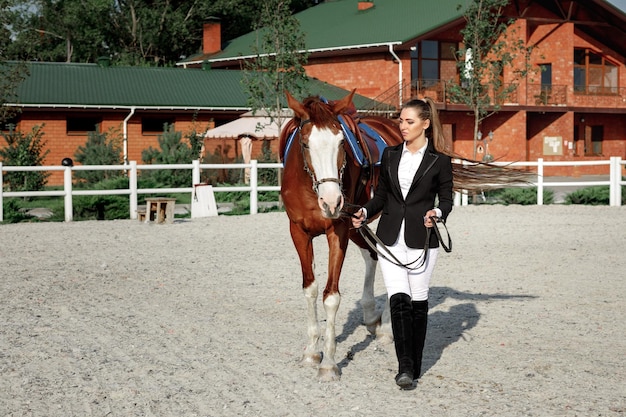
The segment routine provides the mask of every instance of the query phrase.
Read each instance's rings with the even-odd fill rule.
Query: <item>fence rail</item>
[[[3,222],[3,198],[26,197],[64,197],[64,215],[66,223],[73,220],[73,196],[98,195],[128,195],[130,199],[130,219],[137,219],[138,195],[172,193],[193,193],[195,184],[200,184],[201,170],[220,169],[250,169],[250,185],[234,186],[213,186],[213,192],[250,192],[250,214],[258,214],[258,193],[265,191],[280,191],[280,186],[258,186],[258,169],[282,169],[282,163],[259,163],[254,159],[248,164],[202,164],[196,160],[189,164],[164,164],[138,165],[135,160],[126,165],[45,166],[4,166],[0,161],[0,184],[4,184],[3,177],[4,172],[64,171],[64,184],[62,190],[39,191],[25,191],[5,192],[0,186],[0,222]],[[542,206],[545,187],[584,186],[608,185],[610,189],[610,206],[621,206],[621,186],[626,185],[623,179],[623,172],[626,162],[620,157],[612,157],[608,160],[598,161],[545,161],[541,158],[534,162],[499,163],[499,164],[517,167],[537,167],[537,180],[534,184],[537,188],[537,204]],[[126,171],[129,179],[129,189],[93,190],[73,190],[72,171],[101,171],[119,170]],[[545,166],[581,166],[584,165],[608,165],[609,181],[546,182],[543,173]],[[190,187],[174,188],[149,188],[139,189],[137,185],[138,172],[144,170],[172,170],[192,169],[192,183]],[[468,205],[468,193],[455,193],[455,205]]]

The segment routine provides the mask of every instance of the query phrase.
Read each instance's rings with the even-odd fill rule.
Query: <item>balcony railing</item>
[[[534,107],[561,107],[565,106],[586,108],[590,107],[599,108],[621,108],[626,109],[626,87],[601,88],[597,87],[581,88],[562,85],[527,84],[518,88],[499,104],[509,106],[514,105]],[[372,101],[377,104],[364,112],[370,114],[377,113],[391,115],[398,111],[401,103],[416,97],[430,97],[437,103],[445,106],[449,104],[459,104],[452,101],[448,88],[450,81],[426,79],[422,80],[415,80],[410,83],[400,83],[393,86]],[[496,95],[491,91],[486,92],[494,103]]]

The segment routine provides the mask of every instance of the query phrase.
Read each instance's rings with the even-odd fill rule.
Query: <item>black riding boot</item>
[[[427,330],[428,316],[429,305],[427,300],[423,301],[412,301],[413,325],[413,332],[415,340],[415,347],[413,361],[414,361],[413,376],[417,380],[421,374],[421,369],[423,352]]]
[[[391,296],[390,303],[391,321],[394,339],[394,343],[399,366],[396,378],[396,384],[403,388],[409,388],[413,385],[414,369],[414,365],[413,360],[415,348],[415,337],[413,333],[413,313],[410,295],[399,293]]]

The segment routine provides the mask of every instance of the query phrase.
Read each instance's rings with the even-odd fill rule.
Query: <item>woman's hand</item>
[[[431,219],[431,217],[437,217],[437,212],[433,209],[432,209],[428,211],[424,217],[424,223],[425,227],[429,228],[435,226],[435,224]]]
[[[366,220],[366,218],[364,210],[362,208],[357,211],[357,212],[353,214],[352,219],[352,224],[354,228],[360,228],[362,225]]]

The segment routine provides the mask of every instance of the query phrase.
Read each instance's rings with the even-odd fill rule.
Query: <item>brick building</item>
[[[515,94],[504,103],[498,113],[484,120],[480,128],[482,139],[474,147],[473,116],[468,115],[468,107],[450,102],[446,89],[447,83],[459,83],[459,73],[453,51],[461,48],[461,31],[465,22],[458,0],[441,0],[427,7],[414,0],[359,1],[355,0],[337,0],[321,3],[296,15],[305,34],[309,58],[306,70],[308,75],[348,90],[355,88],[362,95],[388,104],[388,109],[395,109],[407,98],[429,96],[437,102],[444,127],[455,152],[467,157],[488,157],[509,161],[557,160],[580,161],[620,156],[626,159],[626,12],[604,0],[512,1],[502,14],[505,19],[516,19],[512,27],[527,45],[534,47],[530,63],[537,73],[520,81]],[[179,63],[183,67],[200,66],[207,63],[213,68],[234,69],[240,67],[241,60],[253,58],[250,48],[255,34],[251,33],[233,40],[222,50],[218,20],[205,24],[204,48],[202,52]],[[573,175],[605,173],[603,167],[550,167],[545,175]],[[505,83],[512,77],[509,69],[502,74]]]
[[[142,152],[149,147],[158,148],[158,138],[166,123],[185,136],[195,132],[201,136],[209,129],[226,123],[249,111],[248,98],[241,87],[242,72],[229,70],[184,70],[176,68],[125,67],[109,66],[106,61],[97,64],[53,63],[28,63],[29,75],[19,87],[17,103],[7,103],[20,109],[14,118],[3,123],[1,127],[5,132],[11,124],[26,135],[35,126],[42,126],[46,148],[50,151],[44,165],[59,165],[66,156],[73,159],[78,148],[85,145],[89,132],[108,132],[113,130],[123,139],[123,160],[141,162]],[[218,153],[224,159],[216,162],[231,162],[240,156],[238,136],[205,141],[205,155]],[[330,99],[343,97],[350,92],[316,80],[310,80],[309,90],[322,92]],[[62,172],[54,171],[48,183],[52,185],[63,184]],[[257,158],[261,153],[261,143],[254,143],[253,157]],[[358,95],[354,103],[359,105],[372,101]],[[4,140],[0,139],[0,146],[5,146]]]

